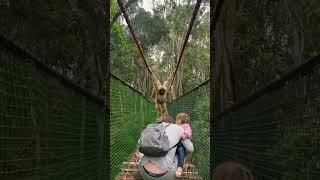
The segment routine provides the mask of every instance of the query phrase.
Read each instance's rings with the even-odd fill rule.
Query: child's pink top
[[[190,138],[192,134],[192,130],[190,125],[188,124],[181,124],[182,128],[184,129],[184,133],[181,138],[182,140],[189,139]]]

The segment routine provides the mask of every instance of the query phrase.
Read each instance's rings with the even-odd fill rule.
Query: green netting
[[[225,161],[234,161],[239,162],[249,167],[254,173],[255,179],[260,180],[299,180],[303,179],[314,180],[319,179],[320,175],[320,123],[319,119],[320,115],[320,55],[305,65],[299,67],[299,71],[292,73],[269,86],[242,105],[232,109],[224,114],[221,118],[215,120],[213,142],[213,164],[216,166]]]
[[[157,113],[154,104],[148,100],[139,92],[134,90],[127,85],[122,81],[114,76],[112,76],[110,84],[111,97],[110,101],[111,111],[111,121],[110,125],[111,135],[111,140],[110,144],[111,148],[110,157],[111,157],[110,164],[111,165],[110,176],[111,179],[115,179],[120,172],[123,162],[127,161],[136,149],[138,140],[140,136],[142,130],[149,124],[155,121]]]
[[[20,52],[16,48],[11,49],[1,40],[0,45],[0,154],[0,179],[57,179],[61,180],[80,179],[105,179],[105,159],[104,157],[105,149],[104,145],[105,117],[103,102],[99,102],[91,97],[84,95],[83,91],[73,88],[61,78],[41,66],[30,58],[30,56]]]
[[[194,152],[192,155],[192,162],[196,167],[199,172],[200,176],[204,179],[210,179],[210,125],[209,118],[210,110],[209,112],[210,90],[210,86],[209,81],[207,81],[201,85],[183,96],[169,103],[168,106],[169,112],[171,116],[176,116],[180,112],[184,112],[190,115],[191,120],[192,136],[192,141],[194,144]]]
[[[212,146],[213,152],[212,160],[214,167],[225,161],[237,161],[246,165],[254,172],[255,179],[295,180],[300,179],[319,179],[320,168],[319,145],[319,68],[317,63],[305,66],[300,66],[300,70],[283,77],[284,73],[293,66],[297,66],[308,59],[314,57],[319,53],[320,41],[319,20],[320,16],[318,12],[320,5],[318,0],[306,0],[302,1],[288,0],[270,1],[242,0],[237,3],[223,3],[220,14],[219,21],[216,25],[213,35],[214,39],[212,52],[215,64],[214,75],[216,92],[215,96],[214,107],[218,113],[230,103],[246,102],[227,112],[215,123],[213,130]],[[270,86],[262,91],[257,90],[276,79],[276,85]],[[249,94],[255,94],[251,98],[247,99]]]

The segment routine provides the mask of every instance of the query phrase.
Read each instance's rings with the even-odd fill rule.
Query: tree
[[[181,66],[179,69],[173,85],[173,90],[171,99],[174,99],[182,95],[183,93],[201,83],[209,77],[209,4],[205,0],[202,4],[195,22],[193,29],[183,56]],[[163,77],[173,71],[177,64],[181,48],[184,41],[187,28],[190,21],[195,4],[191,3],[191,1],[177,1],[171,0],[164,4],[154,4],[154,12],[165,18],[168,22],[170,33],[168,38],[163,40],[155,47],[158,52],[162,53],[162,60],[159,65],[160,76]]]

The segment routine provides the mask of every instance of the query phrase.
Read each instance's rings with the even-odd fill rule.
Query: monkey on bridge
[[[170,75],[168,79],[162,84],[161,83],[151,71],[151,78],[153,82],[155,89],[155,99],[156,107],[158,111],[158,117],[164,115],[168,115],[168,111],[167,108],[166,103],[168,99],[168,94],[169,94],[173,78],[173,75]]]

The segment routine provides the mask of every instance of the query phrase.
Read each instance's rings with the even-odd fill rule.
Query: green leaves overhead
[[[132,20],[132,24],[135,31],[139,39],[144,50],[146,50],[152,46],[158,43],[161,39],[161,38],[165,38],[167,37],[169,32],[166,21],[158,15],[156,14],[152,15],[151,13],[146,11],[142,8],[137,8],[137,12]]]

